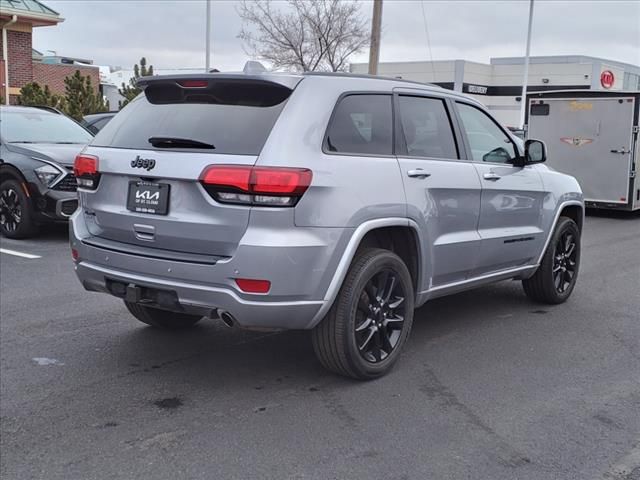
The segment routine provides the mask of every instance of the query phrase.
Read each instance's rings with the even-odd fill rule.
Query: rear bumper
[[[316,313],[325,305],[325,295],[350,234],[349,229],[329,229],[295,228],[267,235],[259,229],[248,228],[233,257],[209,265],[150,258],[101,248],[83,243],[82,239],[90,236],[85,227],[81,211],[72,216],[70,224],[70,238],[72,247],[78,251],[79,257],[75,267],[78,278],[86,290],[113,294],[109,287],[110,282],[129,284],[144,288],[176,293],[178,305],[175,310],[204,315],[217,310],[229,312],[242,328],[310,329],[317,323]],[[272,285],[269,294],[245,294],[237,288],[234,278],[269,279]],[[160,306],[171,310],[175,308]]]
[[[80,261],[76,266],[76,272],[85,289],[92,291],[111,293],[107,287],[107,279],[165,291],[169,290],[176,293],[182,312],[205,315],[209,312],[229,312],[237,321],[239,325],[245,328],[267,328],[300,329],[309,328],[309,324],[323,304],[323,301],[292,301],[278,302],[252,301],[244,299],[232,290],[208,285],[180,282],[106,268],[87,261]]]

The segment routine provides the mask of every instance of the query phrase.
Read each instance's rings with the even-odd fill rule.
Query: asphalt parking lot
[[[0,253],[0,352],[1,478],[6,479],[113,479],[117,478],[298,479],[640,479],[640,217],[601,215],[587,217],[583,241],[583,262],[577,287],[569,302],[556,308],[528,303],[518,282],[508,282],[433,301],[417,311],[411,338],[398,365],[386,378],[364,384],[326,373],[316,361],[307,332],[258,333],[225,328],[221,322],[204,321],[191,331],[177,334],[157,331],[133,320],[118,299],[83,291],[74,275],[64,228],[53,229],[41,238],[20,242],[1,239],[1,247],[41,257],[27,258]]]

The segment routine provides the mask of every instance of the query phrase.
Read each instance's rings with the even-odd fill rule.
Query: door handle
[[[610,151],[611,153],[624,154],[631,153],[631,150],[627,151],[623,146],[622,149],[618,150],[619,149],[611,149]]]
[[[431,176],[431,174],[427,172],[420,168],[415,169],[407,171],[407,175],[410,177],[414,178],[418,178],[422,179],[427,178]]]
[[[486,173],[482,176],[485,180],[496,181],[502,178],[501,177],[501,176],[495,173],[491,172],[492,173]]]

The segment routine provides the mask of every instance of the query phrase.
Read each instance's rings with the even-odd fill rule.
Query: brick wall
[[[32,36],[31,32],[14,31],[11,30],[7,32],[8,42],[9,76],[9,87],[20,88],[26,84],[33,81],[32,52]],[[0,35],[0,52],[3,52],[2,45],[2,39]]]
[[[98,67],[90,67],[77,65],[33,63],[33,81],[39,83],[41,86],[48,85],[52,93],[61,94],[65,94],[65,85],[64,80],[66,77],[74,75],[75,71],[79,70],[82,76],[90,75],[94,89],[97,94],[100,80]]]

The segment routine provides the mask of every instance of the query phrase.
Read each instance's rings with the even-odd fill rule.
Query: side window
[[[450,120],[443,101],[439,99],[409,96],[400,96],[400,116],[408,154],[410,156],[441,158],[459,158],[452,129]]]
[[[512,141],[498,126],[488,115],[479,109],[469,105],[461,103],[457,103],[458,109],[467,137],[473,156],[473,160],[495,163],[508,163],[515,159],[516,155]]]
[[[353,94],[343,97],[337,106],[329,127],[326,142],[326,148],[329,152],[380,155],[392,155],[393,130],[392,113],[392,101],[390,95]]]

